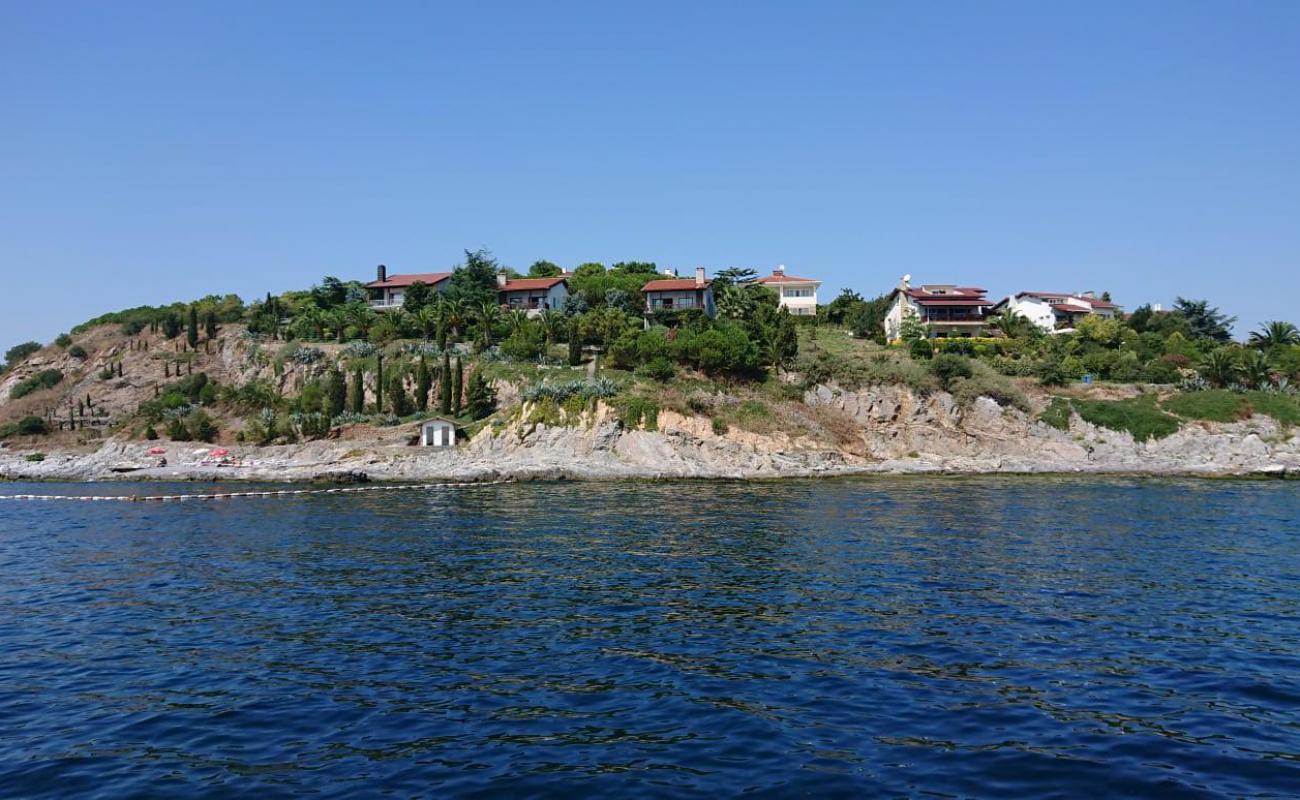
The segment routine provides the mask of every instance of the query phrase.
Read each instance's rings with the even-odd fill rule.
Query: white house
[[[926,326],[928,338],[965,337],[982,336],[988,332],[987,311],[994,304],[986,299],[986,289],[945,284],[927,284],[915,289],[910,286],[910,276],[904,276],[900,285],[890,296],[890,306],[884,322],[886,340],[892,342],[900,341],[904,319],[914,314],[918,321]]]
[[[406,290],[415,283],[423,283],[438,292],[446,291],[452,272],[444,272],[401,274],[388,275],[385,265],[377,266],[377,280],[366,284],[370,297],[370,307],[379,310],[397,308],[403,305]]]
[[[451,447],[456,445],[456,428],[453,422],[440,418],[436,418],[420,422],[420,446],[435,447]]]
[[[772,274],[758,279],[756,283],[769,287],[778,293],[780,306],[787,308],[792,315],[815,315],[817,311],[817,292],[822,282],[816,279],[788,276],[783,265],[779,265],[773,269]]]
[[[1024,317],[1046,332],[1053,333],[1073,330],[1081,318],[1094,314],[1107,319],[1117,317],[1121,307],[1109,301],[1098,299],[1093,291],[1079,293],[1057,292],[1020,292],[999,302],[993,309],[993,313],[1013,313]]]
[[[687,309],[701,309],[707,317],[714,318],[716,311],[712,280],[705,277],[704,267],[696,267],[694,278],[676,278],[674,273],[666,273],[673,276],[648,282],[641,289],[645,299],[645,310],[648,317],[659,311],[673,311]]]
[[[498,304],[513,310],[526,310],[529,316],[539,315],[543,310],[559,310],[563,308],[569,295],[566,278],[562,276],[543,278],[528,278],[510,279],[505,272],[499,272],[497,276]]]

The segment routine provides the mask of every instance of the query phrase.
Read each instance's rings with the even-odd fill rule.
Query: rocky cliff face
[[[123,478],[301,480],[363,475],[375,480],[494,479],[499,477],[596,479],[650,477],[766,478],[863,473],[952,472],[1113,472],[1223,475],[1300,473],[1300,437],[1266,417],[1232,424],[1194,424],[1163,440],[1136,443],[1129,434],[1097,428],[1074,416],[1068,431],[1057,430],[1018,410],[1005,409],[986,398],[962,409],[945,393],[919,397],[900,387],[875,387],[852,392],[819,385],[803,398],[808,408],[829,414],[848,425],[835,444],[780,433],[764,435],[734,430],[719,436],[706,418],[661,412],[657,431],[628,430],[603,406],[574,427],[516,422],[497,430],[485,428],[471,442],[452,450],[365,444],[355,441],[322,441],[284,447],[236,447],[237,466],[206,465],[206,448],[169,446],[168,467],[157,470],[142,443],[111,441],[92,454],[49,454],[42,462],[27,462],[22,452],[0,451],[0,473],[12,478],[86,479]]]

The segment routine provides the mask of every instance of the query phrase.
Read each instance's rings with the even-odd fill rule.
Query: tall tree
[[[209,309],[204,313],[204,330],[206,339],[213,340],[216,338],[218,331],[218,322],[215,310]]]
[[[551,262],[544,260],[538,260],[531,265],[528,271],[528,277],[543,278],[559,276],[563,270],[557,265]]]
[[[449,355],[444,351],[442,364],[439,376],[439,412],[444,415],[449,415],[451,412],[451,371]]]
[[[1175,302],[1174,309],[1185,317],[1194,337],[1199,338],[1207,338],[1217,342],[1224,343],[1231,341],[1231,327],[1236,321],[1238,317],[1225,315],[1216,307],[1210,307],[1207,300],[1191,300],[1178,297]]]
[[[187,342],[190,348],[196,348],[199,340],[197,307],[193,304],[189,305],[187,317]]]
[[[348,410],[353,413],[360,414],[364,412],[364,377],[362,367],[356,366],[353,372],[353,378],[349,387]]]
[[[422,412],[427,411],[431,382],[430,372],[425,355],[421,355],[417,365],[416,376],[415,397],[414,401],[417,409]]]
[[[493,325],[500,316],[500,306],[493,300],[481,303],[476,310],[476,318],[480,326],[480,347],[485,350],[492,346],[493,336]]]
[[[388,388],[390,408],[394,416],[403,417],[412,413],[411,401],[406,392],[404,379],[400,373],[395,372],[392,376]]]
[[[383,405],[383,391],[384,383],[383,356],[382,351],[376,354],[375,404],[376,413],[382,413]]]
[[[437,291],[424,282],[416,281],[405,290],[402,308],[411,313],[415,313],[431,304],[437,295]]]
[[[1282,321],[1268,321],[1262,325],[1260,329],[1250,334],[1249,342],[1251,346],[1267,349],[1279,346],[1300,344],[1300,332],[1293,323]]]
[[[496,392],[484,376],[481,368],[474,371],[470,378],[468,386],[466,408],[468,416],[472,419],[481,419],[489,415],[495,410],[496,402]]]
[[[326,381],[326,388],[322,402],[322,411],[332,419],[344,411],[346,399],[346,389],[342,373],[336,368],[331,368],[327,374]]]
[[[568,332],[568,348],[567,350],[568,362],[570,366],[578,366],[581,362],[581,327],[578,319],[575,318],[569,321]]]
[[[462,407],[463,365],[462,361],[459,357],[456,361],[452,378],[451,389],[451,409],[453,416],[460,416]]]
[[[448,290],[450,296],[467,304],[471,307],[477,307],[483,302],[494,301],[497,293],[496,284],[496,275],[499,269],[498,263],[485,248],[475,251],[465,251],[465,262],[453,271]]]

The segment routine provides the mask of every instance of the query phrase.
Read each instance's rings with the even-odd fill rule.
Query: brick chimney
[[[386,266],[382,264],[377,266],[377,281],[382,282],[386,281],[387,277]]]
[[[695,285],[702,288],[705,284],[705,270],[703,266],[695,268]]]
[[[504,289],[508,280],[508,274],[503,270],[497,272],[496,276],[498,289]]]

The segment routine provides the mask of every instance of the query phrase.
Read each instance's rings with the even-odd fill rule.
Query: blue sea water
[[[772,482],[556,483],[167,504],[0,502],[0,797],[716,797],[720,796],[1279,797],[1300,795],[1300,485],[1285,482],[1034,478],[905,479]],[[0,493],[90,491],[87,487],[7,484]],[[172,492],[176,486],[93,486],[93,493]]]

